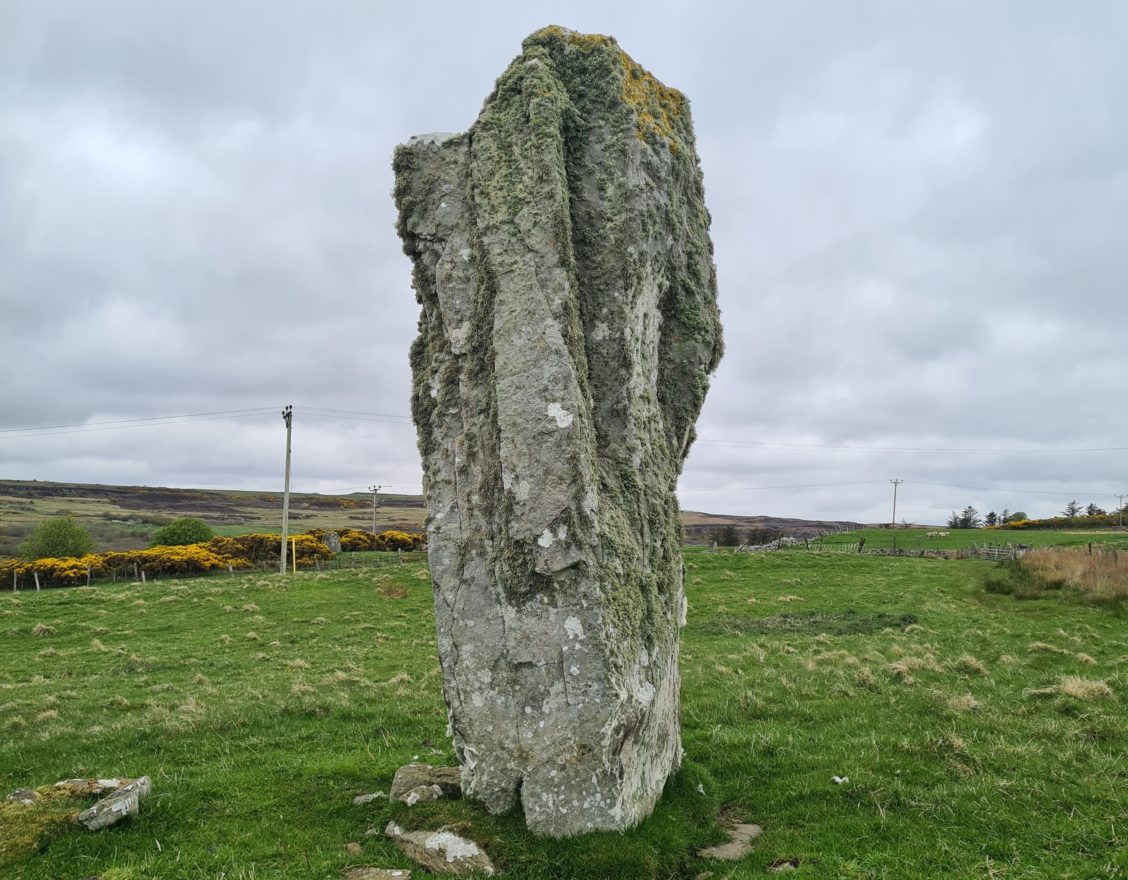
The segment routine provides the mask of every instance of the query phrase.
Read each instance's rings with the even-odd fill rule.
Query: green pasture
[[[808,546],[857,544],[861,536],[865,538],[864,550],[891,549],[895,541],[898,549],[915,550],[968,548],[973,544],[1025,544],[1032,547],[1078,546],[1096,542],[1128,549],[1128,530],[1084,531],[1040,530],[914,528],[866,528],[826,536],[809,542]],[[947,537],[927,538],[929,533],[947,532]]]
[[[139,816],[97,834],[0,806],[0,876],[14,880],[336,878],[350,865],[411,866],[380,833],[390,818],[409,828],[447,824],[481,842],[508,878],[654,878],[760,878],[782,860],[797,860],[796,878],[1111,878],[1128,873],[1128,620],[1092,607],[990,594],[981,588],[989,563],[814,553],[734,554],[692,550],[685,559],[690,613],[682,654],[684,765],[652,817],[635,831],[556,841],[532,838],[516,815],[493,817],[466,801],[406,807],[381,800],[354,807],[353,796],[387,790],[396,768],[413,760],[452,764],[434,640],[429,575],[423,562],[284,576],[272,574],[0,594],[0,793],[72,777],[149,774],[154,788]],[[759,823],[765,830],[751,855],[735,865],[701,860],[695,850],[723,839],[717,818]],[[38,849],[21,846],[41,832]]]

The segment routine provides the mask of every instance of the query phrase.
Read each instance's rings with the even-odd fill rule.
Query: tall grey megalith
[[[687,100],[632,61],[613,39],[548,27],[528,37],[467,133],[418,135],[394,153],[399,232],[414,266],[414,288],[422,308],[417,339],[412,346],[413,412],[424,469],[428,540],[443,686],[465,793],[499,813],[520,803],[529,829],[550,837],[629,827],[646,818],[681,759],[678,652],[686,612],[675,485],[722,345],[709,224]]]

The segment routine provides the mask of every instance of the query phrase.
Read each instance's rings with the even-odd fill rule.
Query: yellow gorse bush
[[[13,582],[13,577],[20,581],[38,576],[43,584],[73,584],[85,581],[86,577],[133,576],[140,571],[151,576],[195,575],[217,570],[244,569],[261,563],[278,562],[281,536],[276,534],[249,534],[232,537],[218,536],[204,543],[85,555],[81,557],[43,558],[30,562],[15,558],[0,559],[0,587]],[[346,529],[339,532],[343,550],[414,550],[423,546],[425,539],[421,534],[390,530],[377,535],[363,530]],[[321,539],[327,530],[315,529],[308,533],[291,536],[287,552],[294,552],[298,567],[312,567],[317,560],[332,558],[332,553]]]
[[[425,535],[418,533],[409,533],[397,530],[388,530],[378,534],[364,530],[349,528],[336,530],[340,540],[342,551],[395,550],[420,550],[425,544]],[[307,534],[322,540],[330,530],[318,528],[309,530]]]
[[[91,577],[105,576],[116,573],[131,577],[137,570],[153,575],[199,574],[214,570],[245,568],[251,563],[242,558],[217,552],[202,544],[188,545],[86,555],[82,557],[44,558],[29,562],[17,559],[0,560],[0,578],[10,581],[14,574],[18,578],[37,576],[47,583],[74,583],[85,579],[89,573]]]

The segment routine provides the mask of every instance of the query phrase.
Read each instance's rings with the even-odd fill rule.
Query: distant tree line
[[[1083,508],[1077,500],[1071,500],[1058,517],[1031,520],[1026,512],[1003,510],[1001,514],[991,510],[984,517],[971,504],[959,512],[953,511],[947,521],[948,528],[971,529],[984,527],[1021,529],[1028,528],[1052,529],[1057,528],[1096,528],[1120,525],[1122,517],[1128,517],[1128,503],[1123,509],[1109,512],[1092,503]]]
[[[731,524],[712,529],[709,534],[710,540],[718,546],[727,547],[735,547],[745,543],[752,545],[768,544],[784,536],[782,531],[768,527],[754,527],[741,531]]]

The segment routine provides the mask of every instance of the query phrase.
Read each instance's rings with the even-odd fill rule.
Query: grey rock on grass
[[[424,468],[428,540],[444,691],[465,794],[499,813],[520,802],[533,832],[555,836],[634,826],[649,814],[680,757],[678,649],[685,608],[676,483],[722,345],[709,223],[687,100],[631,60],[612,39],[548,27],[527,38],[467,134],[416,136],[394,154],[399,233],[414,264],[414,287],[421,306],[420,335],[412,346],[413,411]]]
[[[117,823],[127,816],[134,815],[139,811],[139,802],[150,794],[151,784],[148,776],[144,776],[116,789],[109,795],[96,802],[93,806],[77,815],[76,820],[92,832]]]
[[[428,831],[406,831],[393,821],[389,823],[385,832],[407,856],[421,866],[433,873],[464,877],[479,873],[493,876],[495,869],[488,855],[474,842],[446,830]]]
[[[413,763],[400,768],[395,774],[389,796],[390,800],[409,804],[442,799],[456,799],[462,797],[460,770],[456,767],[436,767],[426,764]]]

